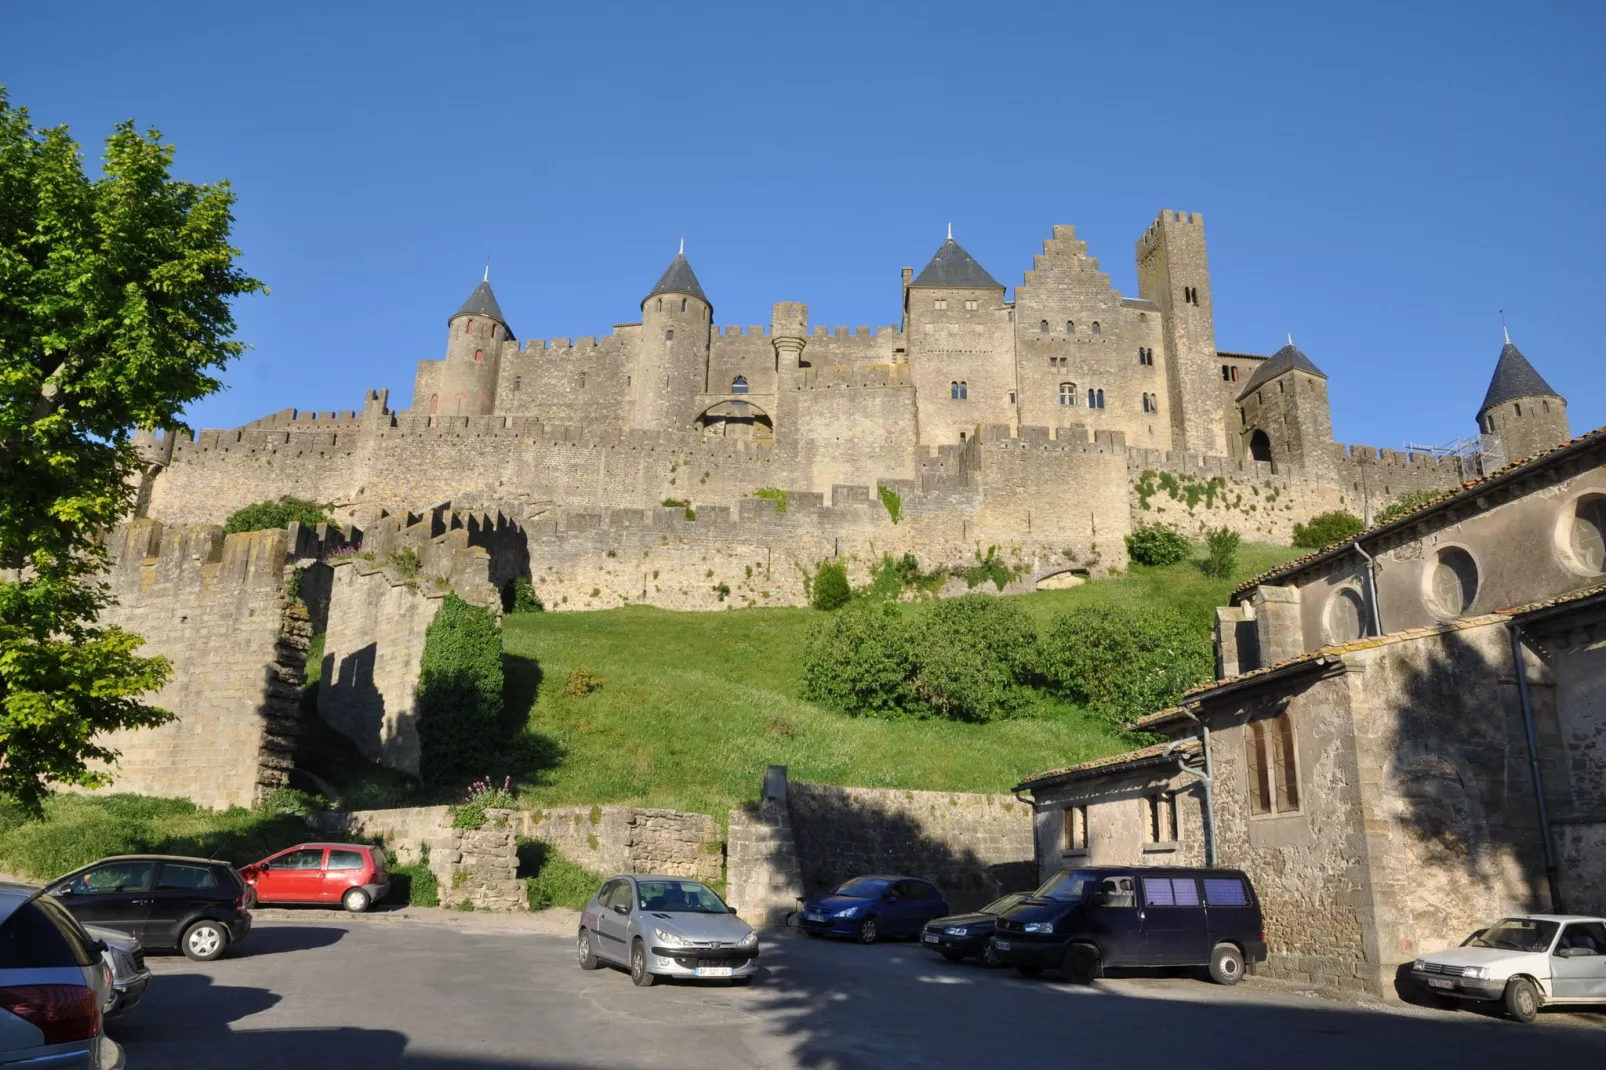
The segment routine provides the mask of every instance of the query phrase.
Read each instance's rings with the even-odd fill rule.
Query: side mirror
[[[92,940],[91,947],[97,954],[104,955],[108,950],[108,946],[105,941],[97,938]]]
[[[612,908],[614,912],[620,915],[628,915],[630,909],[626,906],[621,904],[614,904]]]
[[[67,884],[51,890],[50,894],[60,897],[70,896],[74,894],[71,884]]]
[[[733,915],[737,915],[738,911],[737,907],[731,905],[727,905],[727,912]]]

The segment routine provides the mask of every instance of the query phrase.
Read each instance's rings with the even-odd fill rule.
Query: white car
[[[1413,980],[1429,993],[1456,1000],[1503,1001],[1506,1010],[1516,1021],[1532,1022],[1541,1007],[1551,1005],[1606,1005],[1606,919],[1583,916],[1537,914],[1508,917],[1472,937],[1460,947],[1416,958],[1411,973]]]

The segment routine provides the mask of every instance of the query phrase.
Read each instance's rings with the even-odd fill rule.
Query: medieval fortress
[[[712,302],[681,254],[639,303],[639,319],[604,336],[520,341],[485,280],[447,320],[444,356],[417,363],[411,408],[391,409],[388,390],[370,391],[360,411],[276,413],[234,430],[140,434],[135,441],[146,464],[135,518],[113,538],[120,605],[109,614],[173,657],[200,718],[258,717],[259,753],[220,727],[206,734],[216,755],[195,757],[177,726],[144,733],[170,750],[124,739],[124,789],[149,790],[131,770],[190,778],[175,762],[199,761],[193,794],[214,805],[281,779],[287,727],[267,699],[291,694],[308,633],[326,634],[321,713],[373,756],[405,768],[417,762],[408,717],[423,629],[446,588],[492,603],[501,584],[526,575],[550,611],[639,604],[702,610],[806,603],[807,578],[822,560],[842,558],[860,583],[883,554],[914,554],[924,569],[949,568],[949,592],[964,592],[963,569],[992,557],[1013,575],[1008,591],[1074,583],[1127,567],[1123,538],[1137,523],[1168,522],[1191,536],[1225,525],[1254,540],[1286,542],[1295,523],[1336,508],[1369,517],[1403,491],[1451,487],[1567,439],[1565,403],[1508,342],[1478,418],[1479,439],[1459,452],[1413,454],[1333,443],[1324,372],[1290,343],[1269,356],[1217,350],[1203,217],[1167,209],[1136,242],[1138,296],[1120,295],[1070,226],[1056,226],[1012,295],[950,236],[920,272],[902,269],[898,323],[876,329],[810,326],[804,303],[777,302],[768,326],[716,326]],[[332,504],[339,528],[222,537],[220,523],[238,507],[288,494]],[[343,562],[300,584],[301,602],[286,602],[287,576],[354,542],[379,558]],[[418,550],[427,583],[382,569],[383,551],[404,542]],[[217,762],[249,752],[257,774],[215,791]],[[235,714],[220,703],[222,665],[243,672]]]

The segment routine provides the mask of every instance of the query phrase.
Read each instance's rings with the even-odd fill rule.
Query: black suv
[[[1261,912],[1253,886],[1242,871],[1219,869],[1107,867],[1064,870],[1053,876],[1024,901],[998,918],[994,945],[1001,960],[1029,977],[1048,967],[1061,967],[1067,979],[1088,984],[1106,967],[1149,966],[1208,966],[1213,981],[1231,985],[1241,979],[1245,963],[1264,961],[1266,950]]]
[[[251,916],[245,905],[246,888],[229,864],[205,859],[152,855],[131,855],[107,858],[50,882],[45,891],[85,925],[97,925],[132,933],[147,947],[180,949],[191,959],[205,961],[219,957],[227,946],[244,938],[251,927]]]

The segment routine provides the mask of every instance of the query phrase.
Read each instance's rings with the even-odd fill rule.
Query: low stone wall
[[[717,882],[723,874],[724,860],[719,826],[710,815],[624,806],[561,807],[518,812],[518,830],[521,835],[550,844],[564,859],[604,876],[622,873],[654,873]]]
[[[766,799],[757,810],[731,810],[729,816],[727,901],[743,919],[760,928],[783,925],[805,891],[790,821],[784,801]]]
[[[479,830],[453,829],[451,807],[444,806],[425,807],[321,814],[314,819],[320,828],[331,835],[380,840],[402,865],[425,862],[438,881],[441,907],[452,907],[469,900],[477,910],[527,910],[524,885],[517,877],[517,838],[521,814],[518,810],[488,809],[485,823]]]
[[[868,873],[893,873],[928,878],[938,884],[955,910],[971,909],[1007,891],[1027,890],[1037,884],[1031,807],[1011,796],[843,787],[794,782],[788,788],[788,805],[804,886],[814,894],[850,877]]]

